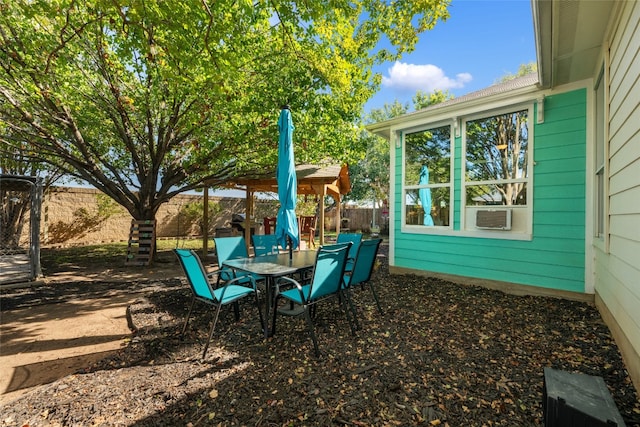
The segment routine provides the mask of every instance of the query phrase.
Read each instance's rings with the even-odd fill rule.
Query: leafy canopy
[[[7,151],[27,142],[31,159],[55,165],[67,174],[90,183],[118,202],[137,219],[152,218],[160,205],[174,195],[203,185],[218,186],[232,177],[275,167],[277,152],[277,121],[280,105],[290,104],[295,124],[294,142],[297,162],[354,161],[364,150],[355,125],[365,103],[377,89],[381,78],[372,72],[372,65],[400,57],[413,49],[420,34],[447,17],[448,0],[401,0],[393,2],[374,0],[305,2],[229,0],[136,1],[120,0],[20,0],[0,3],[0,121],[6,131],[0,138]]]

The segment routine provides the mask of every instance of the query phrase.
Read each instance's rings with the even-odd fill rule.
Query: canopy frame
[[[320,201],[319,216],[320,244],[323,245],[325,241],[325,209],[324,196],[331,196],[336,202],[337,209],[336,214],[336,225],[338,234],[340,230],[340,210],[342,196],[348,193],[351,189],[351,184],[347,165],[331,165],[327,166],[304,164],[296,165],[297,185],[297,194],[318,196]],[[253,215],[253,201],[255,193],[277,193],[278,187],[275,169],[272,173],[235,178],[220,186],[225,188],[245,190],[246,194],[245,218],[249,220]],[[208,251],[207,243],[209,238],[208,234],[207,213],[205,212],[204,219],[205,223],[204,230],[204,245],[203,250],[206,255]],[[250,226],[244,226],[245,240],[249,246],[250,240]],[[204,188],[204,205],[206,210],[208,203],[208,187]]]

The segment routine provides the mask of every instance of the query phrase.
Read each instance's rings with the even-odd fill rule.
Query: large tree
[[[14,151],[27,140],[29,160],[46,162],[99,189],[127,209],[135,219],[153,219],[159,206],[178,193],[208,185],[217,186],[232,177],[275,166],[277,151],[277,118],[280,105],[289,104],[294,115],[296,156],[299,163],[330,159],[350,162],[363,148],[354,125],[364,104],[377,88],[381,77],[372,73],[373,64],[395,59],[412,50],[420,34],[447,17],[448,0],[402,0],[389,3],[383,0],[329,1],[318,2],[229,0],[135,1],[17,0],[0,4],[0,121],[11,130],[0,135],[2,150]]]
[[[350,173],[352,185],[352,191],[346,196],[346,200],[360,201],[367,200],[381,201],[388,198],[389,190],[390,168],[389,145],[387,140],[364,130],[360,135],[360,139],[366,149],[361,158],[350,167]],[[392,103],[385,103],[382,108],[372,110],[364,119],[365,124],[375,123],[391,119],[406,114],[410,109],[409,103],[402,103],[396,100]],[[453,95],[447,91],[437,90],[427,92],[419,90],[412,98],[414,110],[419,110],[452,99]]]
[[[374,204],[387,198],[389,190],[389,145],[386,140],[367,131],[361,131],[360,140],[366,147],[361,158],[350,166],[349,170],[352,187],[350,192],[345,197],[345,201],[374,201]],[[364,120],[365,124],[374,123],[386,120],[403,115],[408,111],[409,105],[396,100],[392,103],[385,103],[382,108],[374,109],[365,116]]]

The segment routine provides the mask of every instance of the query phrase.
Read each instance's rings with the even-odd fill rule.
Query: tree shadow
[[[84,371],[88,365],[89,366],[100,360],[113,356],[116,350],[112,350],[56,359],[16,366],[13,371],[11,378],[3,394],[10,393],[42,385],[51,383],[64,377]]]

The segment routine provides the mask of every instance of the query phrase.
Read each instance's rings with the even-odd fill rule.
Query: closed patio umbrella
[[[291,259],[293,249],[297,247],[299,243],[299,238],[298,223],[295,211],[297,199],[297,181],[294,158],[292,134],[294,128],[290,111],[288,106],[283,106],[280,115],[278,123],[279,135],[279,142],[277,172],[278,194],[280,205],[277,216],[275,234],[279,244],[283,247],[289,247],[289,254]]]
[[[424,216],[423,225],[428,226],[434,226],[434,223],[430,213],[431,213],[431,209],[432,201],[431,192],[430,188],[422,188],[418,190],[420,199],[424,212]],[[426,165],[423,165],[421,169],[419,183],[421,185],[425,185],[429,183],[429,171]]]

